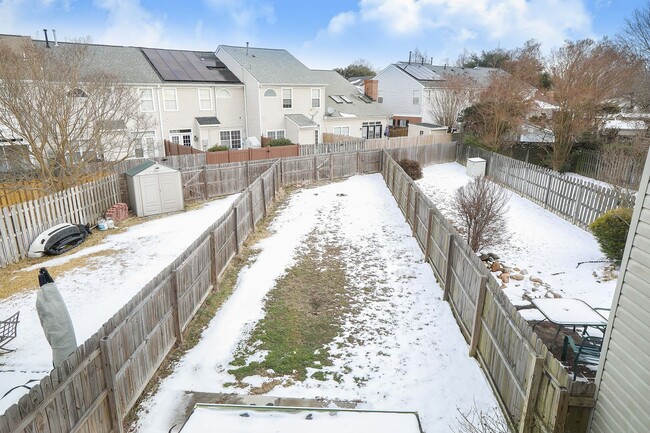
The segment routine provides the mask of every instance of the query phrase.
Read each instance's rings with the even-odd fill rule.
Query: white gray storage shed
[[[149,160],[125,172],[131,209],[138,216],[147,216],[183,210],[184,206],[182,179],[180,171],[164,165]]]

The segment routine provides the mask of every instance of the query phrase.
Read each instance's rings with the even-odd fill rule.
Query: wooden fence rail
[[[53,194],[0,209],[0,268],[28,257],[26,256],[32,241],[43,231],[57,224],[64,223],[85,224],[94,222],[111,206],[119,201],[118,176],[114,174],[107,177],[90,182]]]
[[[635,199],[634,195],[628,191],[606,187],[596,183],[567,176],[551,170],[471,146],[459,145],[458,162],[464,164],[469,157],[481,157],[487,161],[486,174],[499,183],[517,192],[523,196],[577,226],[586,229],[598,216],[607,211],[622,205],[633,206]]]
[[[469,345],[469,354],[476,357],[483,368],[490,384],[511,426],[519,432],[552,432],[585,433],[593,399],[594,386],[590,383],[574,382],[503,293],[498,284],[464,239],[458,234],[431,201],[399,166],[388,151],[384,151],[382,174],[387,185],[411,227],[416,238],[443,289],[443,299],[449,302],[461,330]]]

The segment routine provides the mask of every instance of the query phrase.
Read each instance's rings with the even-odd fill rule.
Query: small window
[[[203,111],[208,110],[212,110],[212,94],[211,89],[207,88],[198,88],[199,100],[199,109]]]
[[[154,104],[153,89],[148,88],[144,89],[139,89],[140,107],[141,112],[153,112],[155,108],[154,109]]]
[[[379,89],[378,91],[377,102],[379,103],[383,103],[383,89]]]
[[[217,98],[231,98],[231,94],[229,90],[225,89],[221,89],[217,94]]]
[[[165,111],[178,111],[178,105],[176,89],[163,89],[163,106]]]
[[[319,89],[311,89],[312,107],[315,108],[319,108],[320,106],[321,94],[321,90]]]
[[[268,130],[267,133],[267,137],[270,139],[276,139],[285,138],[285,130]]]
[[[277,94],[275,90],[273,89],[267,89],[264,93],[264,97],[277,97]]]
[[[419,105],[420,103],[420,91],[418,90],[413,90],[413,105]]]
[[[192,129],[180,129],[178,130],[170,130],[170,138],[173,143],[177,144],[181,144],[185,146],[192,147]]]
[[[151,131],[143,133],[135,133],[134,149],[135,157],[143,157],[148,158],[157,156],[155,146],[155,132]]]
[[[333,129],[333,133],[336,135],[342,135],[349,136],[349,126],[342,126],[338,127],[334,127]]]
[[[424,131],[422,130],[420,130],[419,133],[419,135],[422,135],[420,136],[424,135]]]
[[[286,109],[287,108],[292,108],[292,89],[282,89],[282,99],[283,97],[282,103],[282,107]]]

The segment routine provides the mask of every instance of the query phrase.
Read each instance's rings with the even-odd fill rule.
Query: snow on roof
[[[604,129],[632,130],[641,130],[646,129],[646,125],[644,121],[638,120],[629,120],[611,119],[605,121],[604,125]]]
[[[540,109],[545,110],[554,110],[559,108],[559,107],[553,104],[544,101],[538,100],[534,100],[535,103]]]

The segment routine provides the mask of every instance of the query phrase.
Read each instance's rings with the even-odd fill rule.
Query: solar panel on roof
[[[163,80],[168,81],[211,82],[238,82],[239,80],[222,64],[213,60],[209,62],[213,65],[219,67],[219,69],[212,69],[195,52],[144,48],[142,51],[151,63]]]
[[[343,101],[339,96],[335,95],[330,95],[328,96],[338,104],[343,104]]]

